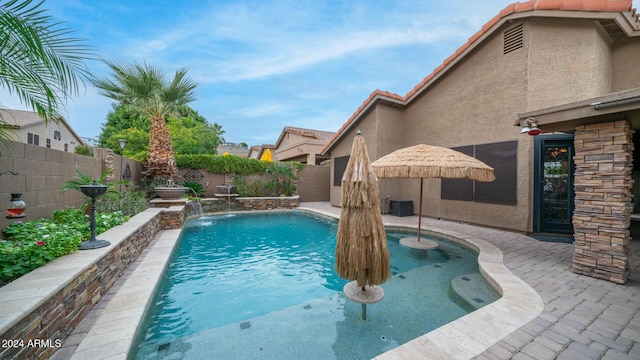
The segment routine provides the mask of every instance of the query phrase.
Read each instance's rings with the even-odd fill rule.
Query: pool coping
[[[478,252],[480,273],[502,295],[498,300],[374,358],[379,360],[423,358],[428,353],[430,358],[455,359],[469,359],[482,353],[494,344],[541,314],[544,308],[543,300],[529,285],[515,275],[504,265],[502,250],[482,239],[441,228],[432,228],[428,230],[422,229],[423,234],[433,234],[464,245]],[[106,306],[84,338],[80,342],[70,358],[74,360],[95,359],[125,360],[133,344],[137,329],[143,318],[182,229],[161,231],[154,242],[149,247],[149,251]],[[270,212],[284,212],[303,211],[339,220],[339,207],[334,213],[303,206],[293,210],[266,210]],[[387,229],[408,229],[417,230],[417,226],[388,220],[384,223]],[[238,213],[265,212],[259,211],[242,211]]]

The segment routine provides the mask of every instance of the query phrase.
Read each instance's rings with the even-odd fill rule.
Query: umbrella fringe
[[[452,178],[469,179],[486,182],[495,180],[494,169],[477,159],[454,150],[442,147],[421,144],[395,151],[373,162],[372,166],[377,177],[382,178],[398,177],[411,178]]]
[[[387,247],[386,233],[384,228],[380,211],[379,191],[376,176],[371,165],[363,138],[359,135],[354,138],[350,160],[347,165],[342,182],[342,212],[337,233],[336,254],[336,272],[343,278],[357,281],[358,286],[377,285],[386,281],[390,276],[390,259]]]

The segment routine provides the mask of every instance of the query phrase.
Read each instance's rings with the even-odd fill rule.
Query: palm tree
[[[90,48],[83,44],[83,40],[67,36],[73,31],[60,26],[60,22],[54,22],[40,7],[44,1],[32,4],[32,0],[11,0],[0,4],[0,67],[0,87],[17,96],[23,104],[28,106],[46,121],[58,121],[64,111],[64,105],[70,97],[77,95],[82,79],[91,77],[83,61],[94,58]],[[5,142],[11,137],[10,128],[0,112],[0,141]]]
[[[158,68],[148,64],[140,65],[136,63],[130,64],[107,62],[106,63],[112,71],[113,78],[99,78],[91,80],[103,95],[117,101],[121,104],[135,109],[150,117],[151,127],[149,135],[148,156],[145,174],[148,178],[172,178],[177,174],[177,170],[171,138],[165,122],[166,117],[172,115],[178,111],[179,107],[195,100],[193,92],[197,84],[186,77],[186,69],[182,68],[176,71],[173,79],[169,81],[165,74]]]

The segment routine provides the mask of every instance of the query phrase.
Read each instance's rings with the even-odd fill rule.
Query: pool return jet
[[[335,267],[339,276],[352,281],[346,284],[343,291],[347,298],[362,305],[362,319],[367,320],[366,305],[379,302],[384,297],[384,290],[378,285],[385,282],[390,276],[390,257],[388,252],[386,235],[380,211],[378,181],[370,162],[364,138],[358,130],[353,142],[351,154],[341,182],[342,188],[341,206],[342,210],[338,227],[335,257],[336,261]]]

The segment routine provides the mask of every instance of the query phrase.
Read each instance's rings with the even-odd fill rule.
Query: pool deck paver
[[[544,304],[542,311],[523,325],[519,322],[531,315],[528,305],[535,306],[536,301],[508,299],[508,306],[473,312],[442,331],[433,331],[414,340],[414,346],[406,347],[405,352],[390,352],[377,357],[381,359],[420,358],[426,359],[473,358],[483,360],[508,359],[640,359],[640,241],[632,241],[631,275],[627,284],[621,285],[576,274],[571,271],[573,244],[542,242],[520,233],[424,217],[422,221],[422,230],[435,229],[481,239],[499,248],[503,254],[486,254],[488,265],[497,277],[504,271],[497,262],[503,262],[507,269],[538,293]],[[154,290],[148,286],[164,267],[164,260],[148,260],[150,251],[146,251],[91,311],[51,359],[126,359],[122,345],[130,342],[131,324],[137,324],[141,304],[147,301],[146,293]],[[325,202],[301,203],[301,208],[336,216],[340,214],[340,209]],[[417,228],[418,216],[398,217],[383,214],[384,224]],[[163,233],[149,247],[167,252],[170,245],[162,243],[162,239],[176,237],[175,233]],[[126,281],[137,271],[147,279],[146,283]],[[483,344],[493,336],[502,333],[507,334],[487,348]],[[519,287],[518,281],[510,281],[506,273],[501,286]],[[155,270],[137,268],[142,260],[154,265]],[[509,308],[509,316],[492,313],[497,310]],[[489,325],[473,329],[477,320]],[[119,314],[122,318],[110,323]],[[462,342],[461,346],[455,345],[455,341]]]

